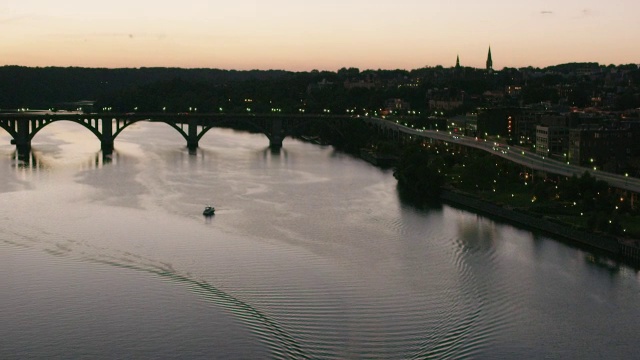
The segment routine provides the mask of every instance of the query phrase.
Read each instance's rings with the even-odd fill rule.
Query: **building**
[[[553,126],[537,125],[536,128],[536,152],[538,155],[552,157],[566,161],[566,155],[568,150],[569,136],[569,129],[565,126],[551,125]]]
[[[395,98],[390,98],[385,101],[383,112],[384,114],[397,113],[405,113],[411,109],[410,103],[401,99]]]
[[[569,138],[568,161],[572,164],[593,168],[616,173],[619,173],[628,167],[633,158],[637,155],[638,150],[637,139],[634,135],[634,132],[628,129],[606,129],[601,127],[591,126],[581,126],[583,127],[569,130]]]
[[[446,88],[441,90],[437,89],[430,89],[427,93],[428,101],[428,105],[430,110],[453,110],[463,105],[465,100],[465,92]]]
[[[463,105],[463,101],[460,99],[429,99],[429,110],[453,110],[458,108]]]
[[[333,87],[334,83],[327,80],[323,78],[320,82],[309,84],[307,87],[307,93],[310,94],[316,91],[319,91],[324,89]]]
[[[547,126],[561,126],[568,127],[568,121],[567,116],[560,113],[549,110],[548,107],[539,105],[523,108],[521,114],[516,119],[514,126],[513,138],[518,144],[526,146],[536,144],[537,132],[536,128],[538,125]]]
[[[508,85],[506,86],[505,87],[505,93],[509,96],[514,98],[519,97],[522,91],[522,86],[518,85]]]
[[[371,89],[376,88],[377,84],[369,79],[365,79],[367,80],[356,80],[354,81],[350,80],[346,80],[344,83],[344,88],[349,90],[358,88]]]
[[[477,132],[479,137],[494,136],[503,136],[509,139],[514,138],[514,126],[521,113],[521,108],[503,107],[501,108],[483,108],[479,109],[477,117]]]
[[[545,112],[530,108],[523,108],[521,115],[517,119],[514,126],[514,139],[516,139],[517,144],[527,146],[535,143],[536,126],[540,124],[540,119]]]
[[[492,60],[491,49],[489,45],[488,56],[486,62],[486,70],[488,73],[492,73],[493,71],[493,62]]]
[[[468,113],[464,115],[458,115],[448,118],[447,123],[447,127],[448,131],[455,133],[462,134],[466,136],[476,136],[477,132],[477,113]]]

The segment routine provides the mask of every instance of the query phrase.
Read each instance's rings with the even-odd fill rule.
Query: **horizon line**
[[[357,68],[360,72],[369,71],[410,71],[424,69],[431,69],[441,67],[445,69],[451,68],[455,68],[455,64],[451,66],[437,65],[426,65],[422,67],[413,68],[409,69],[405,68],[362,68],[355,66],[344,66],[336,70],[319,69],[303,70],[290,70],[283,68],[250,68],[245,69],[235,68],[209,67],[195,67],[173,66],[131,66],[117,67],[95,66],[63,65],[35,65],[3,64],[0,67],[17,67],[38,69],[39,68],[70,68],[115,70],[122,69],[172,69],[195,70],[210,70],[233,71],[280,71],[296,73],[312,72],[316,71],[321,72],[336,72],[342,69],[350,69]],[[530,68],[537,69],[543,69],[556,66],[574,64],[595,64],[606,67],[612,66],[616,67],[620,66],[633,65],[640,68],[640,63],[633,63],[605,64],[594,61],[575,61],[571,62],[567,62],[541,67],[531,65],[516,67],[505,66],[500,69],[494,69],[494,71],[501,71],[505,69],[526,69]],[[461,64],[460,67],[480,70],[484,70],[484,67],[480,67],[466,66]]]

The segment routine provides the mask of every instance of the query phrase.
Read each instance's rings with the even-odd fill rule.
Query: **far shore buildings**
[[[436,113],[451,111],[452,115],[447,117],[447,127],[449,131],[485,138],[498,138],[510,144],[534,149],[537,154],[584,167],[632,176],[640,177],[640,82],[638,78],[640,66],[627,65],[617,66],[603,66],[593,63],[560,65],[544,70],[531,68],[511,69],[498,73],[494,72],[491,48],[489,46],[485,69],[467,70],[460,65],[460,57],[456,56],[456,63],[449,76],[454,80],[462,78],[493,82],[494,76],[486,78],[486,74],[494,74],[496,80],[503,80],[514,74],[516,78],[493,87],[487,86],[479,96],[479,101],[468,101],[479,94],[466,93],[460,89],[435,88],[428,91],[427,96],[429,109]],[[545,76],[556,80],[557,84],[543,85],[539,79]],[[602,85],[593,84],[586,92],[583,84],[598,80]],[[555,97],[543,98],[538,103],[530,100],[540,95]],[[461,115],[463,109],[466,115]]]
[[[478,109],[475,135],[482,138],[493,137],[503,138],[509,144],[527,147],[533,147],[538,155],[548,157],[575,165],[621,174],[627,173],[631,176],[640,176],[640,118],[636,117],[622,121],[614,115],[593,113],[575,115],[575,112],[562,113],[517,107],[489,107]],[[448,126],[451,131],[460,131],[467,135],[473,135],[469,130],[468,114],[448,117]]]
[[[452,89],[446,87],[438,89],[431,89],[427,91],[428,109],[435,111],[448,111],[458,109],[464,105],[468,105],[469,100],[474,101],[471,97],[467,96],[464,91]],[[485,101],[495,105],[499,104],[504,99],[504,93],[501,91],[485,91],[481,96]],[[457,55],[455,67],[453,69],[453,76],[456,77],[464,76],[466,70],[461,66],[459,55]],[[493,74],[493,62],[490,46],[489,48],[486,63],[485,74]],[[521,91],[520,87],[512,89],[512,92]]]

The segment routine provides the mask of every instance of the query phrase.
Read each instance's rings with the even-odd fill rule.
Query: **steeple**
[[[458,69],[460,68],[460,64],[459,55],[457,55],[456,66],[455,65],[456,69]]]
[[[489,45],[488,55],[486,63],[486,69],[488,72],[492,72],[493,70],[492,66],[493,66],[492,58],[491,53],[491,49]]]

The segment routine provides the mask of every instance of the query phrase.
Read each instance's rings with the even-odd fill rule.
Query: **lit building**
[[[401,99],[395,98],[390,98],[392,99],[387,99],[385,102],[385,106],[384,111],[387,113],[391,113],[401,111],[407,111],[411,109],[410,104],[407,102]]]
[[[569,129],[565,126],[550,126],[538,125],[536,128],[536,152],[538,155],[559,158],[564,160],[568,149],[569,133]]]
[[[478,136],[482,137],[489,136],[504,136],[508,138],[514,137],[514,126],[521,113],[521,108],[502,107],[504,108],[480,108],[477,117],[477,128]]]
[[[477,132],[477,113],[468,113],[465,115],[458,115],[448,118],[447,123],[447,129],[452,132],[462,134],[468,136],[476,136]]]
[[[522,87],[519,85],[507,85],[505,88],[505,93],[510,96],[513,97],[519,97],[522,91]]]

